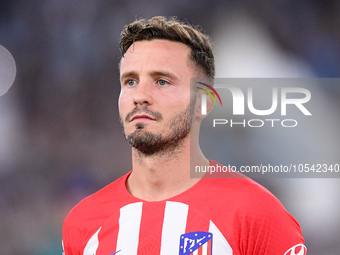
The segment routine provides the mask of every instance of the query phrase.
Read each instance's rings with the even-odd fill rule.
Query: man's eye
[[[161,79],[161,80],[158,81],[158,84],[162,86],[166,85],[169,83],[166,81]]]
[[[135,80],[128,80],[127,83],[127,85],[132,86],[133,86],[137,83],[136,82]]]

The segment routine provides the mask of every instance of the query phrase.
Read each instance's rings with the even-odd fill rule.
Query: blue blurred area
[[[212,37],[215,47],[217,69],[219,77],[340,77],[340,3],[334,0],[270,1],[194,1],[164,1],[100,0],[18,1],[1,0],[0,5],[0,44],[11,52],[17,64],[17,75],[14,85],[0,100],[0,240],[1,254],[8,255],[32,254],[49,255],[61,253],[61,230],[63,221],[70,209],[83,198],[119,177],[131,169],[130,149],[123,137],[118,117],[117,99],[120,91],[119,76],[117,67],[120,57],[118,46],[121,31],[124,25],[138,18],[150,18],[155,15],[176,16],[180,19],[199,26]],[[309,248],[308,254],[340,254],[340,245],[338,239],[340,226],[338,194],[340,185],[339,180],[302,180],[264,179],[259,181],[271,190],[300,222]],[[253,152],[252,148],[260,143],[259,138],[240,132],[230,137],[230,141],[239,151],[230,149],[229,153],[239,160],[270,156],[270,151]],[[338,112],[339,106],[340,86],[325,86],[317,88],[324,94],[325,101],[320,103]],[[339,133],[328,133],[329,139],[339,142]]]

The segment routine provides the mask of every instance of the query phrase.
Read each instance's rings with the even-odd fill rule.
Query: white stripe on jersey
[[[178,254],[179,250],[179,243],[181,234],[185,233],[187,219],[188,213],[188,205],[182,203],[176,202],[167,201],[166,203],[162,230],[161,249],[160,255],[171,255]]]
[[[203,246],[202,255],[207,255],[208,253],[208,242],[206,242]]]
[[[96,252],[98,248],[99,244],[98,235],[101,229],[101,226],[97,231],[89,240],[84,249],[83,254],[84,255],[91,255],[96,254]]]
[[[138,203],[129,204],[125,206],[120,209],[119,228],[118,236],[117,241],[116,251],[120,251],[120,250],[124,251],[124,254],[137,254],[138,248],[139,236],[142,211],[143,202],[136,202]]]
[[[233,253],[232,249],[229,244],[228,242],[216,226],[212,221],[210,221],[209,228],[209,232],[213,234],[213,244],[212,242],[213,249],[212,247],[213,253],[215,255],[232,255]]]

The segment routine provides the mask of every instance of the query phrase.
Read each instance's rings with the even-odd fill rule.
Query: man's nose
[[[152,86],[146,81],[141,81],[137,86],[134,92],[133,100],[135,105],[151,105],[152,103]]]

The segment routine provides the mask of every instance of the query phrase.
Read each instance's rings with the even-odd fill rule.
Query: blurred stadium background
[[[117,101],[120,89],[117,66],[120,58],[118,44],[123,26],[140,17],[148,19],[155,15],[174,16],[200,27],[213,38],[218,77],[340,77],[340,2],[335,0],[300,0],[249,1],[241,0],[190,1],[74,0],[24,0],[0,0],[0,44],[11,52],[16,62],[17,72],[15,82],[6,94],[0,97],[0,252],[4,255],[61,255],[61,230],[63,221],[70,209],[81,199],[114,180],[131,169],[131,158],[130,149],[123,138],[118,119]],[[301,224],[310,255],[329,254],[340,255],[340,205],[339,201],[340,179],[264,179],[259,181],[274,193]],[[266,159],[276,154],[270,151],[244,149],[262,146],[260,138],[247,136],[240,130],[231,135],[223,148],[226,154],[234,155],[242,160],[243,164],[252,163],[251,158]],[[336,128],[331,132],[320,129],[317,137],[307,137],[303,142],[310,148],[323,145],[323,150],[339,157],[339,134]],[[340,109],[340,86],[324,86],[319,88],[325,99],[320,105],[326,110],[338,113]],[[339,117],[336,113],[331,123],[333,127],[339,127]],[[292,151],[293,146],[282,149],[281,156]]]

